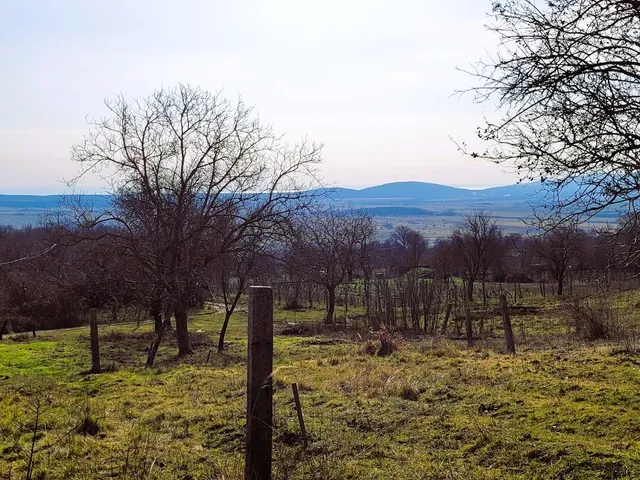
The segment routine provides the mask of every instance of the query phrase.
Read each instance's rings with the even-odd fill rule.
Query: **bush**
[[[595,297],[576,299],[568,305],[568,315],[577,335],[586,340],[611,339],[616,335],[617,325],[617,319],[610,299],[603,295]]]
[[[387,356],[394,352],[397,348],[397,347],[390,334],[384,326],[382,325],[379,332],[379,339],[380,345],[376,353],[377,356]]]
[[[363,353],[371,355],[382,356],[387,356],[394,352],[397,348],[397,347],[390,334],[382,324],[380,331],[373,333],[377,335],[377,341],[367,340],[363,349]]]

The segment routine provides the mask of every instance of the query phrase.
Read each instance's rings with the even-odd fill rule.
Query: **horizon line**
[[[398,181],[359,187],[353,187],[334,185],[321,186],[310,190],[327,189],[342,189],[359,191],[371,188],[380,187],[388,185],[413,183],[414,184],[436,185],[445,187],[462,189],[467,190],[482,190],[501,187],[515,186],[519,183],[499,184],[493,184],[471,185],[467,184],[461,185],[450,185],[432,182],[407,180],[408,181]],[[111,195],[111,192],[99,191],[76,193],[69,192],[47,193],[33,193],[33,188],[23,191],[18,190],[11,193],[0,192],[0,196],[44,196],[57,196],[72,195],[76,194],[81,195]],[[47,190],[45,187],[43,190]]]

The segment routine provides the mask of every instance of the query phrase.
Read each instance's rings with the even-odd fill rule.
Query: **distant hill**
[[[514,199],[533,199],[540,198],[542,194],[542,185],[538,182],[480,189],[468,189],[423,182],[395,182],[357,190],[343,188],[323,189],[332,199],[341,200],[375,201],[384,200],[399,202],[427,202],[451,200],[466,200],[481,199],[485,200]]]
[[[430,201],[437,200],[456,199],[469,197],[471,191],[470,190],[436,184],[419,182],[396,182],[357,190],[340,188],[330,192],[332,197],[338,199],[376,199],[399,200]]]
[[[0,225],[7,225],[15,227],[20,227],[28,225],[36,225],[45,213],[63,210],[62,206],[66,197],[62,195],[4,195],[0,194]],[[83,195],[83,202],[99,208],[106,206],[110,202],[110,197],[106,195]]]
[[[456,215],[452,209],[462,212],[477,208],[493,211],[517,208],[518,212],[529,211],[528,203],[537,203],[541,197],[541,183],[511,185],[477,190],[460,188],[425,182],[396,182],[360,189],[338,188],[325,188],[313,191],[326,196],[329,201],[366,209],[374,216],[414,216],[419,217],[449,215]],[[0,195],[0,225],[12,225],[17,227],[37,223],[39,217],[46,212],[58,209],[65,196],[49,195]],[[92,203],[98,208],[109,203],[110,197],[105,195],[85,195],[82,200]]]

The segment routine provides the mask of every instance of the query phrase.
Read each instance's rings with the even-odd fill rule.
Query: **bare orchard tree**
[[[448,286],[450,278],[455,274],[457,265],[453,242],[452,238],[438,238],[429,253],[429,263],[435,272],[435,276],[442,279]]]
[[[110,185],[114,200],[106,209],[91,211],[75,206],[73,222],[82,230],[104,223],[115,226],[118,231],[109,233],[115,240],[121,253],[145,270],[159,286],[165,298],[166,312],[175,311],[179,355],[191,353],[187,324],[187,312],[206,266],[251,236],[258,236],[275,229],[309,202],[308,188],[314,185],[314,167],[320,160],[320,146],[304,142],[298,145],[288,145],[268,126],[261,123],[254,111],[240,100],[233,103],[219,95],[185,85],[160,89],[146,99],[130,101],[121,96],[106,103],[110,116],[91,122],[91,131],[73,151],[73,157],[81,166],[81,176],[88,172],[100,172]]]
[[[336,290],[359,265],[363,248],[372,241],[375,231],[374,223],[370,216],[363,212],[343,211],[328,209],[300,219],[297,229],[297,234],[292,246],[298,269],[308,281],[315,283],[325,288],[327,295],[327,306],[326,323],[333,324],[336,299]]]
[[[208,265],[205,277],[205,283],[209,293],[213,299],[221,298],[225,314],[218,341],[218,351],[221,352],[224,348],[225,337],[229,322],[238,304],[250,281],[259,277],[267,270],[271,262],[271,258],[268,251],[268,242],[263,238],[251,237],[240,243],[235,248],[217,256],[216,261]]]
[[[565,279],[572,268],[577,268],[585,255],[585,234],[575,226],[562,225],[536,239],[533,245],[534,262],[542,266],[544,270],[550,272],[557,283],[557,295],[563,295],[564,289]]]
[[[499,250],[498,245],[502,236],[502,230],[491,217],[490,215],[481,211],[470,214],[464,218],[460,228],[454,231],[451,238],[451,249],[457,261],[467,278],[467,299],[472,302],[475,282],[480,279],[484,282],[488,270]]]
[[[523,180],[542,180],[547,192],[544,212],[538,213],[545,226],[550,228],[561,223],[578,223],[606,209],[630,210],[640,197],[640,59],[640,2],[633,0],[563,0],[542,2],[531,0],[506,0],[493,2],[491,30],[497,34],[500,44],[497,55],[478,65],[472,73],[479,82],[473,89],[479,101],[495,102],[502,117],[488,120],[478,131],[479,137],[488,144],[484,151],[470,152],[473,156],[516,167]]]
[[[402,225],[395,228],[391,236],[391,243],[393,259],[395,264],[403,269],[410,269],[415,268],[423,264],[428,250],[428,242],[421,233],[407,226]]]

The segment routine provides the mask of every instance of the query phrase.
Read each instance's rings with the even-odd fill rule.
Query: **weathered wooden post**
[[[466,330],[467,342],[469,347],[473,346],[473,336],[472,325],[470,308],[468,306],[466,309]]]
[[[300,428],[304,446],[306,447],[308,443],[306,428],[300,400],[299,397],[299,393],[297,383],[293,383],[292,388],[296,410]]]
[[[503,320],[503,326],[504,330],[505,340],[507,351],[513,355],[515,355],[516,351],[513,332],[509,314],[507,300],[505,294],[501,294],[499,298],[502,312]]]
[[[272,450],[272,419],[273,415],[272,396],[273,332],[273,292],[271,287],[255,286],[249,288],[248,329],[247,395],[247,425],[245,467],[245,480],[271,480]]]
[[[93,308],[90,311],[90,326],[91,358],[92,360],[91,373],[100,373],[101,369],[100,363],[99,346],[98,332],[97,319],[97,309]]]

